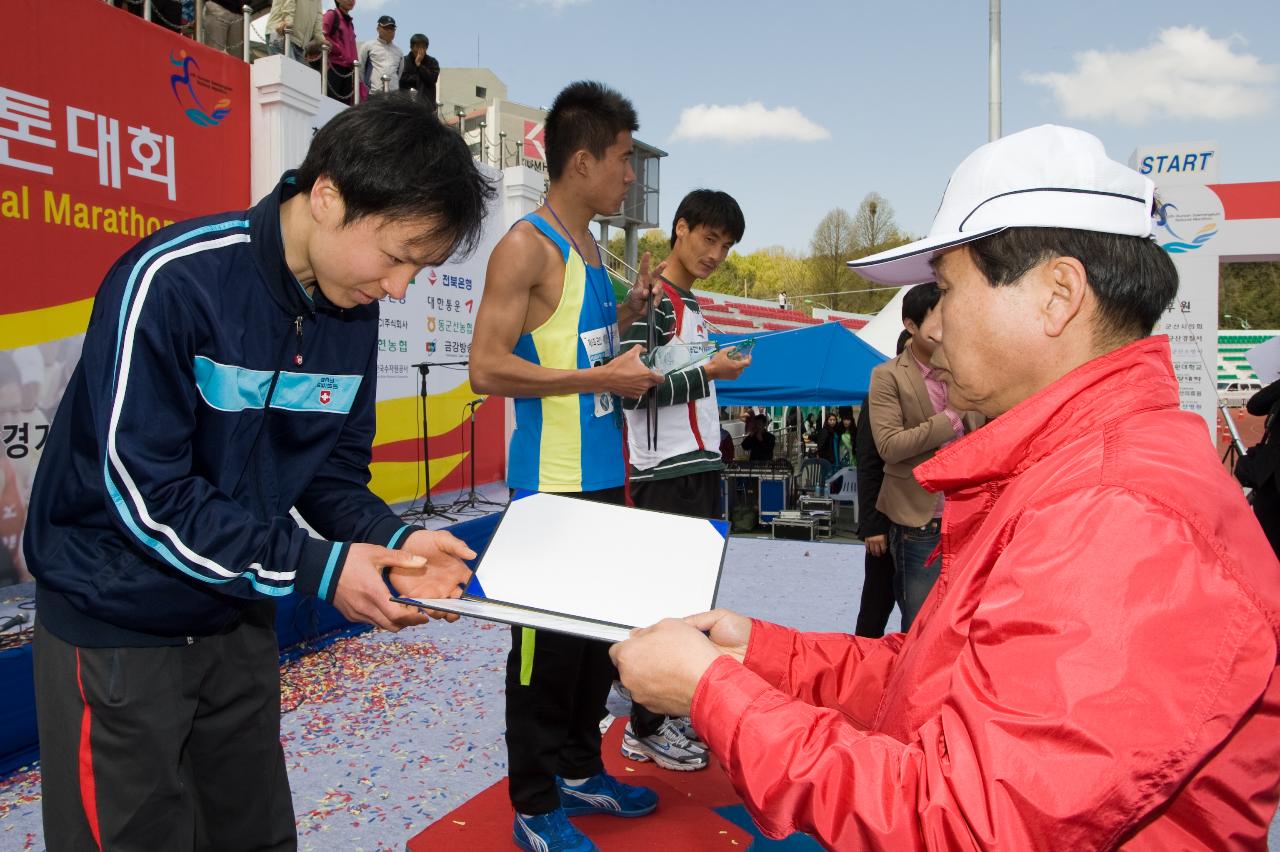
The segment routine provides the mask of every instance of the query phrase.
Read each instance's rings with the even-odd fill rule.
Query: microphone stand
[[[484,402],[484,399],[475,399],[465,405],[471,409],[469,429],[470,435],[470,488],[465,497],[450,507],[450,511],[461,511],[465,509],[473,509],[480,511],[484,506],[505,507],[506,503],[490,500],[479,494],[476,489],[476,442],[475,438],[476,422],[476,407]]]
[[[427,413],[428,379],[429,370],[433,366],[465,366],[467,361],[460,362],[441,362],[435,363],[423,362],[412,365],[418,370],[420,377],[420,405],[422,429],[423,460],[425,477],[423,503],[420,509],[410,509],[403,514],[424,518],[430,516],[437,516],[450,520],[457,519],[445,511],[447,507],[438,507],[433,504],[431,497],[431,487],[428,418]]]
[[[1236,462],[1245,454],[1246,450],[1236,425],[1226,404],[1219,401],[1219,409],[1225,421],[1230,437],[1230,441],[1224,454],[1222,460],[1227,465],[1229,470],[1234,471]]]

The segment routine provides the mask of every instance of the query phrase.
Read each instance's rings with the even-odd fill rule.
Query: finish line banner
[[[177,220],[249,206],[249,67],[243,61],[214,51],[97,0],[10,0],[5,5],[8,23],[0,42],[0,218],[7,261],[0,293],[0,584],[28,578],[19,548],[30,486],[50,422],[78,358],[95,291],[113,262],[136,241]],[[111,46],[92,60],[82,49],[82,61],[49,61],[50,33],[69,46]]]

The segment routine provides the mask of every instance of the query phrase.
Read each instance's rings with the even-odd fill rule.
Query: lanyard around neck
[[[565,226],[548,200],[545,200],[544,205],[551,214],[555,221],[565,233],[571,244],[585,265],[587,263],[587,259],[577,244],[572,232]],[[599,249],[597,246],[597,262],[603,269],[603,260]]]
[[[607,322],[607,294],[601,294],[598,286],[589,273],[585,256],[577,244],[571,232],[564,224],[548,200],[544,200],[544,205],[555,221],[565,233],[575,251],[579,256],[584,266],[585,277],[600,307],[602,314],[602,319]],[[606,324],[606,331],[610,356],[616,354],[616,344],[612,325]],[[602,270],[604,269],[602,256],[597,246],[597,260]],[[609,276],[605,271],[606,282]]]

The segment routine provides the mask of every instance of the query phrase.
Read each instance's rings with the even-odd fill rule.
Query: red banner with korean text
[[[176,220],[249,206],[249,65],[97,0],[8,0],[5,4],[7,24],[0,38],[0,227],[6,259],[0,295],[0,584],[27,578],[19,545],[27,497],[49,424],[78,357],[94,294],[110,265],[137,240]],[[68,46],[49,54],[54,43]]]

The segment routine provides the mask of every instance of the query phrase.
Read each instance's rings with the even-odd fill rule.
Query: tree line
[[[1280,263],[1274,262],[1225,263],[1220,267],[1218,308],[1219,312],[1219,329],[1280,329]]]
[[[779,246],[766,247],[749,253],[732,251],[718,270],[699,284],[698,288],[743,297],[775,300],[780,292],[786,292],[790,305],[805,312],[814,307],[827,307],[835,310],[874,314],[892,298],[894,289],[884,289],[853,272],[844,264],[848,261],[914,240],[897,226],[891,204],[876,192],[867,194],[853,215],[841,207],[827,213],[817,225],[810,240],[808,253],[793,252]],[[650,253],[655,262],[665,259],[670,251],[668,235],[659,228],[640,234],[637,254]],[[624,256],[624,236],[619,233],[610,239],[608,250],[617,257]]]

